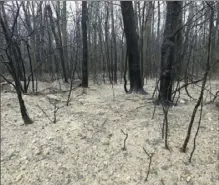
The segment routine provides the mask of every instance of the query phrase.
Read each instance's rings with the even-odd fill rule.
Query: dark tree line
[[[205,72],[205,64],[208,59],[210,64],[215,66],[209,69],[208,76],[216,76],[219,70],[218,58],[219,42],[219,3],[214,1],[210,3],[213,10],[211,16],[206,2],[184,2],[180,1],[166,2],[134,2],[128,1],[116,2],[72,2],[60,1],[54,2],[44,1],[13,1],[11,2],[1,2],[0,17],[0,50],[1,54],[0,73],[3,79],[14,85],[19,99],[23,117],[27,117],[26,110],[22,97],[22,93],[37,92],[38,80],[49,80],[62,79],[66,83],[72,83],[77,78],[82,80],[82,87],[88,87],[88,81],[92,79],[95,84],[101,82],[115,84],[124,81],[126,93],[138,93],[145,94],[143,87],[148,78],[157,78],[158,102],[164,105],[173,105],[176,93],[184,87],[190,97],[187,87],[188,85],[199,81]],[[209,40],[210,33],[212,39],[209,58],[207,57]],[[209,28],[209,23],[213,21],[211,34]],[[126,88],[127,78],[131,89]],[[184,82],[184,86],[178,86],[180,82]],[[9,73],[11,77],[7,78]]]
[[[23,39],[27,42],[21,42],[21,54],[24,59],[24,65],[27,75],[34,71],[30,79],[35,82],[31,86],[36,91],[38,79],[46,78],[42,74],[48,74],[50,79],[63,78],[65,82],[69,81],[72,75],[73,79],[82,77],[82,46],[82,6],[81,2],[28,2],[30,1],[18,2],[13,1],[10,3],[3,2],[3,8],[6,13],[6,19],[12,24],[21,2],[21,9],[17,19],[18,23],[13,30],[18,39]],[[126,46],[126,36],[124,28],[123,17],[120,2],[105,2],[88,2],[87,22],[88,52],[89,73],[95,83],[103,81],[112,83],[116,83],[119,78],[120,82],[125,70]],[[131,27],[136,26],[137,40],[142,85],[146,79],[152,77],[158,77],[160,73],[161,48],[166,32],[164,31],[165,25],[165,16],[168,5],[166,2],[137,2],[133,2],[134,22]],[[202,2],[181,2],[180,13],[179,28],[182,23],[181,29],[176,34],[175,39],[178,39],[175,50],[180,51],[179,55],[177,56],[181,63],[176,70],[181,69],[180,74],[182,76],[186,73],[187,77],[192,74],[198,76],[203,72],[203,67],[206,57],[206,51],[207,37],[209,32],[208,28],[209,14],[207,11],[206,4]],[[211,59],[213,63],[218,57],[218,11],[218,2],[214,2],[214,25],[212,35],[213,37]],[[211,70],[212,76],[218,72],[218,65]],[[1,73],[8,72],[1,62]],[[20,69],[19,78],[23,80],[23,75]],[[28,44],[30,58],[27,57],[28,53],[26,44]],[[1,39],[4,44],[4,35],[1,33]],[[5,56],[5,52],[1,51],[2,55]]]

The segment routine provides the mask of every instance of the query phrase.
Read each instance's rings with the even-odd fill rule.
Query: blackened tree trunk
[[[88,52],[87,35],[87,20],[88,14],[87,5],[87,1],[82,1],[82,27],[83,43],[83,53],[82,70],[82,87],[87,88],[88,86]]]
[[[106,61],[109,78],[109,80],[111,84],[113,83],[111,67],[110,62],[110,57],[109,42],[109,9],[108,4],[107,2],[103,2],[105,3],[106,14],[105,21],[104,25],[105,25],[104,29],[105,33],[105,45]]]
[[[14,74],[15,88],[19,102],[21,114],[23,120],[25,125],[32,124],[33,122],[29,116],[27,112],[27,111],[22,95],[21,89],[19,87],[19,80],[18,82],[17,77],[15,73]],[[8,62],[10,63],[10,68],[13,69],[11,70],[15,72],[14,65],[13,67],[13,63],[12,61]]]
[[[118,59],[117,54],[117,48],[116,35],[115,30],[114,17],[113,2],[111,2],[111,13],[112,29],[112,39],[113,43],[112,41],[114,48],[113,46],[114,50],[114,54],[113,65],[113,81],[116,85],[117,83],[117,59],[118,61],[117,57]],[[113,52],[112,50],[111,52]]]
[[[181,7],[182,2],[174,1],[172,2],[167,2],[167,9],[165,26],[163,43],[161,49],[161,66],[160,83],[160,87],[158,101],[164,105],[171,105],[172,103],[172,92],[174,76],[173,77],[174,66],[176,58],[176,53],[175,55],[177,44],[177,37],[178,21],[180,15],[182,10]]]
[[[130,80],[130,88],[129,93],[135,92],[138,93],[146,93],[143,89],[143,85],[141,77],[140,68],[140,57],[138,43],[138,39],[137,28],[136,26],[134,13],[132,1],[121,1],[121,7],[124,25],[124,30],[126,38],[128,57],[129,68]]]

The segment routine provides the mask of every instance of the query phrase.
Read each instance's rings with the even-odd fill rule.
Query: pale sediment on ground
[[[164,149],[164,142],[161,137],[161,125],[163,121],[163,115],[161,107],[157,107],[154,120],[152,116],[154,108],[151,98],[154,88],[155,82],[150,80],[146,86],[147,95],[128,95],[124,93],[123,85],[114,85],[114,97],[111,85],[91,85],[86,94],[82,94],[82,89],[78,88],[72,92],[72,99],[69,106],[64,106],[57,111],[57,124],[52,124],[40,109],[38,105],[52,118],[53,114],[53,105],[49,103],[48,95],[24,95],[25,102],[30,116],[34,121],[33,125],[24,126],[20,115],[18,101],[15,93],[8,92],[1,94],[2,111],[1,140],[1,182],[5,185],[63,185],[67,184],[76,185],[125,185],[144,184],[157,185],[161,184],[172,185],[215,185],[219,184],[219,134],[218,111],[215,105],[211,104],[204,106],[201,127],[197,140],[197,146],[191,164],[187,163],[192,149],[194,131],[188,147],[188,151],[185,155],[179,151],[184,141],[190,118],[196,101],[189,99],[183,91],[178,106],[169,109],[170,134],[169,141],[170,151]],[[141,147],[143,147],[150,153],[155,153],[152,159],[151,170],[147,182],[144,182],[148,168],[149,159]],[[57,97],[58,106],[62,106],[66,103],[68,92],[52,94]],[[125,137],[121,130],[128,134],[127,145],[127,151],[122,151],[123,143]],[[197,97],[199,93],[199,88],[190,88],[191,95]],[[198,127],[196,120],[193,131]],[[211,88],[217,88],[215,81]],[[40,86],[49,87],[43,82]]]

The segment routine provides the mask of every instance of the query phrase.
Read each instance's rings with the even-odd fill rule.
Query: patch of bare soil
[[[218,110],[215,105],[211,104],[204,106],[201,128],[198,137],[196,150],[191,164],[187,163],[192,149],[193,138],[197,125],[198,115],[195,123],[187,154],[179,152],[185,137],[195,101],[189,98],[182,92],[178,106],[169,109],[169,118],[170,130],[169,141],[170,151],[164,149],[164,142],[161,137],[161,127],[163,120],[162,108],[157,106],[154,120],[152,117],[154,105],[151,99],[155,82],[149,80],[146,86],[147,95],[128,95],[124,93],[123,85],[114,85],[114,98],[111,85],[91,85],[86,94],[82,94],[82,89],[78,88],[72,92],[72,99],[69,106],[64,106],[57,111],[57,123],[53,125],[37,105],[42,108],[51,119],[53,115],[53,108],[48,99],[56,99],[60,107],[66,104],[68,92],[52,94],[57,98],[46,95],[24,95],[25,102],[30,116],[34,121],[33,125],[23,126],[16,94],[11,92],[3,93],[1,99],[2,103],[1,144],[1,182],[5,185],[110,185],[139,185],[143,184],[158,185],[219,185],[219,135]],[[146,149],[148,153],[154,153],[152,160],[151,169],[147,182],[143,182],[147,174],[149,159],[142,148]],[[191,87],[190,92],[196,98],[201,90],[197,87]],[[127,151],[122,150],[125,135],[121,131],[128,133],[127,146]],[[212,82],[212,89],[217,88],[217,82]],[[42,83],[41,86],[49,86]]]

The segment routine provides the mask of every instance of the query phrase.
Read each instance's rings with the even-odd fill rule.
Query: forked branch
[[[149,158],[149,162],[148,169],[146,177],[144,181],[146,182],[148,179],[148,178],[150,171],[152,160],[152,156],[153,158],[154,153],[149,154],[143,146],[143,149],[145,153]]]

